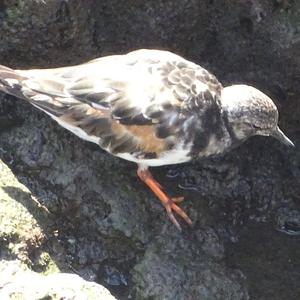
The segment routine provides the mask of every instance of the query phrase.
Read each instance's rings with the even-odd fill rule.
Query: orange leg
[[[154,193],[159,199],[162,203],[165,208],[170,219],[179,230],[181,230],[181,227],[175,217],[173,213],[173,211],[179,215],[182,218],[190,225],[193,224],[191,220],[187,215],[176,203],[182,202],[183,198],[183,197],[170,198],[162,191],[162,187],[161,186],[152,176],[149,170],[147,169],[138,168],[138,169],[137,173],[139,177]]]

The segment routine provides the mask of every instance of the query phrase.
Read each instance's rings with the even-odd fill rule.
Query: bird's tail
[[[53,80],[53,76],[49,76],[49,70],[44,69],[34,70],[15,70],[2,65],[0,65],[0,91],[4,92],[27,101],[31,104],[52,116],[59,117],[63,115],[73,106],[78,106],[81,102],[63,93],[63,84],[58,80]],[[84,104],[85,108],[86,109],[90,108],[89,104]]]
[[[2,91],[9,94],[20,98],[24,98],[24,96],[22,92],[22,81],[28,79],[23,76],[19,74],[14,70],[5,66],[1,65],[0,66],[0,91]]]

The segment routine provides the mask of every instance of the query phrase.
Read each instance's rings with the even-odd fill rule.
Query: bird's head
[[[245,85],[232,85],[234,86],[229,86],[223,89],[221,97],[222,107],[228,127],[232,128],[232,132],[238,140],[242,141],[253,135],[273,136],[281,142],[289,146],[294,146],[293,142],[281,131],[278,125],[278,112],[277,108],[271,99],[266,95],[257,89],[253,87]]]

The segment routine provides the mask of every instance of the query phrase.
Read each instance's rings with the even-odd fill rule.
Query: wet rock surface
[[[188,200],[181,204],[194,221],[192,229],[184,225],[182,234],[169,222],[161,206],[151,193],[137,180],[135,165],[110,156],[96,146],[76,138],[26,102],[0,94],[0,156],[19,180],[7,181],[6,167],[1,168],[1,208],[6,202],[12,207],[24,206],[26,213],[17,214],[24,222],[25,234],[15,234],[17,225],[2,226],[13,219],[7,207],[3,207],[1,218],[1,259],[18,259],[38,272],[52,272],[56,270],[75,273],[87,280],[105,285],[117,299],[250,299],[299,299],[299,281],[300,253],[296,250],[300,231],[299,174],[300,158],[298,148],[291,151],[270,138],[255,137],[224,157],[178,166],[157,168],[152,171],[169,193],[175,195],[184,195]],[[0,6],[0,63],[18,68],[51,67],[82,62],[97,56],[126,52],[137,48],[148,47],[167,49],[183,55],[213,71],[224,84],[239,83],[253,84],[270,95],[279,107],[281,119],[280,125],[297,146],[299,142],[299,119],[298,90],[300,77],[299,36],[300,5],[295,1],[210,1],[134,1],[129,5],[127,1],[70,1],[5,0]]]

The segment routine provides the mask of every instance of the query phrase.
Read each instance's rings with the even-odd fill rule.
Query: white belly
[[[140,159],[129,153],[120,153],[115,156],[117,156],[126,160],[132,161],[137,163],[141,165],[150,166],[160,166],[165,165],[178,164],[183,163],[189,161],[191,159],[189,155],[190,149],[189,145],[183,149],[182,144],[178,144],[176,148],[165,152],[157,158],[153,159]]]

